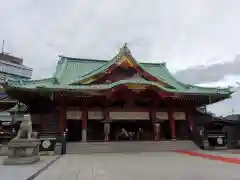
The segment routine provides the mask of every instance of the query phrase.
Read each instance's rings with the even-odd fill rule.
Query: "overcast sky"
[[[232,82],[239,79],[240,71],[236,65],[240,65],[240,44],[240,13],[239,9],[240,5],[240,0],[147,0],[91,0],[87,1],[73,0],[41,0],[37,1],[29,0],[0,0],[0,40],[5,40],[5,51],[14,55],[19,56],[24,58],[24,64],[34,68],[33,78],[47,77],[53,74],[57,60],[57,55],[62,54],[68,56],[103,59],[111,59],[125,42],[128,42],[133,54],[137,60],[144,62],[167,62],[167,65],[171,72],[181,71],[175,75],[183,80],[196,84],[202,84],[206,83],[210,84],[224,82],[226,85],[226,79],[230,78]]]

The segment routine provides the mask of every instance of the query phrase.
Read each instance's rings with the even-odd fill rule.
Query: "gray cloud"
[[[205,84],[222,81],[226,81],[225,80],[224,78],[228,75],[235,75],[240,76],[240,56],[236,56],[232,61],[216,64],[208,66],[198,66],[185,69],[175,73],[174,76],[179,80],[186,83],[195,84]],[[235,114],[236,113],[240,113],[240,106],[239,102],[240,96],[240,88],[235,87],[233,90],[235,91],[231,98],[225,100],[212,105],[208,106],[209,110],[215,113],[220,116],[220,115],[225,116],[231,114],[234,109]],[[240,81],[240,79],[236,79],[236,83]],[[228,82],[222,82],[225,83],[230,83]]]
[[[232,60],[234,61],[229,61],[221,63],[211,65],[207,66],[199,66],[188,68],[184,70],[178,71],[175,75],[178,79],[182,81],[187,83],[194,84],[206,83],[211,82],[218,81],[224,78],[224,76],[229,75],[240,75],[240,55],[238,55]]]
[[[26,64],[34,68],[34,78],[51,75],[57,62],[57,54],[64,54],[69,56],[86,57],[105,59],[111,58],[124,42],[128,42],[135,57],[141,61],[158,62],[167,61],[170,70],[174,71],[196,65],[208,64],[207,59],[218,58],[222,61],[240,53],[239,18],[240,13],[238,9],[240,1],[211,0],[185,0],[181,1],[177,0],[168,1],[152,0],[147,2],[144,0],[124,0],[120,1],[110,0],[102,0],[82,1],[74,0],[70,1],[60,0],[53,0],[49,1],[45,0],[38,1],[24,0],[1,1],[0,12],[0,40],[5,38],[6,46],[6,51],[18,56],[23,56]]]

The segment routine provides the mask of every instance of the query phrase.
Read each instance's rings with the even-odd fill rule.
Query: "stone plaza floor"
[[[0,156],[0,180],[26,180],[30,177],[35,173],[46,166],[49,163],[53,161],[58,157],[56,156],[41,156],[41,160],[38,162],[34,164],[30,165],[17,165],[19,166],[11,165],[3,165],[3,162],[6,157],[7,156]]]
[[[62,157],[50,167],[34,179],[39,180],[49,179],[54,180],[124,180],[196,180],[240,180],[240,172],[239,174],[240,165],[221,162],[213,160],[204,159],[200,157],[195,157],[172,152],[160,152],[158,153],[150,153],[128,154],[102,154],[80,155],[66,155]],[[228,156],[225,152],[223,155]]]
[[[48,179],[55,180],[135,180],[210,180],[239,180],[240,176],[239,169],[240,165],[205,159],[198,157],[190,156],[179,153],[171,152],[161,152],[157,153],[112,154],[97,154],[75,155],[67,155],[63,156],[54,163],[48,168],[39,174],[34,180],[44,180]],[[56,158],[56,156],[42,156],[41,161],[33,165],[15,166],[4,166],[2,163],[4,156],[0,156],[0,180],[26,180],[31,176]],[[224,152],[204,152],[202,153],[215,154],[225,157],[229,157],[240,158],[240,154],[231,155],[231,154]]]

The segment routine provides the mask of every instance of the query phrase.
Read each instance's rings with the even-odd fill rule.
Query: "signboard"
[[[149,112],[109,112],[109,117],[110,119],[121,120],[149,120]]]
[[[159,120],[168,120],[168,113],[166,112],[156,112],[156,118]]]
[[[42,143],[42,147],[45,149],[49,148],[51,144],[52,143],[48,140],[44,140]]]
[[[175,120],[186,120],[186,116],[184,112],[174,112],[173,116]]]
[[[74,110],[70,110],[68,111],[67,111],[66,115],[66,119],[79,120],[82,118],[82,112],[80,111]]]
[[[39,146],[39,150],[42,151],[54,151],[56,142],[57,142],[56,138],[41,138],[40,141],[41,142]]]
[[[88,119],[96,119],[94,120],[98,119],[101,120],[105,117],[104,116],[102,111],[88,111]]]

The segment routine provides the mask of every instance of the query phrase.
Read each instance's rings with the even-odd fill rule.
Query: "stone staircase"
[[[60,135],[59,132],[59,125],[58,121],[57,121],[53,119],[48,119],[48,120],[44,122],[42,129],[42,131],[40,133],[40,138],[55,138],[59,136]]]
[[[130,142],[90,142],[86,143],[76,142],[71,142],[67,143],[67,153],[74,154],[82,154],[101,153],[131,153],[152,152],[172,151],[181,150],[198,150],[199,148],[191,141],[143,141],[140,142],[134,141]]]

